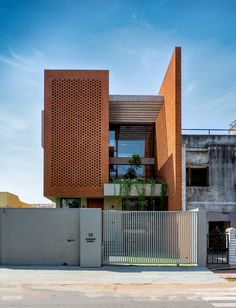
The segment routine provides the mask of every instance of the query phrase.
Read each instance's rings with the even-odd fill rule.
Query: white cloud
[[[139,26],[147,28],[152,28],[153,26],[145,19],[139,17],[138,18],[136,14],[132,13],[131,15],[131,19],[132,23],[133,23]]]
[[[44,57],[43,53],[34,48],[33,47],[31,55],[29,57],[23,56],[17,53],[12,49],[9,50],[9,55],[7,56],[0,54],[0,60],[3,64],[8,65],[16,69],[29,72],[38,72],[38,70],[43,68],[44,64]]]
[[[19,118],[19,114],[14,114],[10,112],[7,112],[0,108],[0,116],[1,114],[0,121],[0,129],[1,133],[0,136],[0,140],[13,139],[11,138],[17,137],[18,134],[21,133],[28,128],[27,120],[20,117]]]
[[[187,87],[183,88],[183,91],[184,95],[189,96],[190,96],[196,91],[197,91],[198,82],[190,81],[186,84],[186,86]]]
[[[186,45],[187,49],[183,54],[183,126],[189,128],[228,128],[229,124],[236,115],[236,94],[234,81],[236,78],[236,53],[234,49],[219,46],[215,41],[199,42],[195,48],[194,42],[190,42]],[[186,59],[184,57],[187,52]]]
[[[0,90],[1,94],[0,99],[0,146],[1,150],[0,157],[0,190],[12,192],[18,194],[25,202],[46,202],[42,195],[42,151],[40,143],[40,112],[43,102],[43,80],[44,56],[42,52],[34,49],[27,55],[22,56],[22,52],[17,52],[10,48],[8,55],[0,55],[0,66],[2,78],[1,77]]]

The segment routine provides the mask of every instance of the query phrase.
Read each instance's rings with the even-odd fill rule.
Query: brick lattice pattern
[[[90,71],[74,71],[73,75],[71,71],[62,71],[62,75],[59,71],[47,71],[49,75],[46,79],[47,95],[45,98],[45,153],[46,180],[45,191],[48,196],[58,197],[60,193],[64,196],[102,195],[104,182],[106,182],[106,174],[108,166],[108,152],[106,156],[106,147],[108,150],[108,129],[104,117],[108,122],[108,98],[106,76],[106,71],[101,71],[101,77],[97,70],[95,75]]]

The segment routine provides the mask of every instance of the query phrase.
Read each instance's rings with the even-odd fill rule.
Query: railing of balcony
[[[182,135],[236,135],[236,129],[232,128],[228,129],[211,129],[204,128],[200,129],[182,129]]]

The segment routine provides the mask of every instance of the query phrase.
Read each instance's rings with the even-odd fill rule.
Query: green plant
[[[131,187],[132,183],[132,179],[116,179],[111,183],[115,184],[119,184],[120,186],[120,191],[119,195],[125,198],[129,197],[130,195]],[[114,186],[114,193],[116,196],[116,186]]]
[[[136,168],[142,167],[141,166],[142,162],[141,158],[139,154],[133,154],[131,158],[130,158],[128,162],[130,162],[128,163]]]
[[[128,179],[126,179],[121,182],[120,189],[120,195],[126,198],[128,198],[130,195],[131,187],[132,183],[132,179],[126,178]]]
[[[154,195],[155,189],[155,184],[161,184],[162,182],[158,179],[154,178],[156,179],[152,178],[150,178],[146,180],[148,185],[149,183],[151,186],[151,195]]]
[[[144,210],[145,200],[145,184],[150,184],[151,186],[151,196],[154,196],[155,190],[155,184],[162,184],[161,187],[160,206],[160,210],[164,209],[166,198],[167,187],[165,183],[164,183],[158,179],[155,178],[143,179],[137,177],[137,171],[141,166],[142,162],[141,158],[139,154],[133,154],[131,158],[129,160],[129,167],[127,170],[126,174],[124,175],[124,179],[119,179],[113,180],[113,184],[120,184],[120,191],[119,196],[125,199],[129,199],[131,192],[131,186],[135,187],[140,203],[140,209]],[[116,191],[116,186],[114,186],[114,193],[116,197]]]
[[[140,202],[143,203],[145,199],[145,184],[146,184],[144,180],[140,179],[135,179],[134,183],[133,183],[137,192],[137,193],[139,197]]]
[[[130,196],[131,188],[132,184],[134,186],[140,199],[143,199],[145,195],[145,184],[151,184],[151,195],[154,195],[155,189],[155,184],[162,184],[161,189],[161,196],[165,197],[166,195],[166,184],[161,182],[159,179],[152,179],[154,178],[144,179],[137,178],[133,179],[126,178],[124,179],[116,179],[111,182],[114,184],[119,184],[120,186],[120,193],[119,195],[123,197],[128,197]],[[116,196],[116,185],[115,187],[115,191],[114,192]]]
[[[128,161],[130,165],[124,177],[127,179],[133,179],[137,178],[137,171],[140,167],[141,168],[142,161],[140,155],[138,154],[133,154],[129,161]]]
[[[162,183],[161,188],[160,204],[160,209],[163,210],[164,210],[166,202],[167,189],[167,185],[166,183]]]

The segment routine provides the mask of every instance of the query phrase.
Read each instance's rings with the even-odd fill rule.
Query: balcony
[[[165,184],[132,184],[128,187],[128,191],[126,185],[124,188],[124,184],[108,183],[109,184],[104,184],[104,196],[120,196],[120,197],[129,195],[131,197],[139,197],[140,195],[141,194],[147,197],[159,197],[163,196],[163,191],[161,186]],[[165,192],[164,195],[167,195],[167,192]]]

